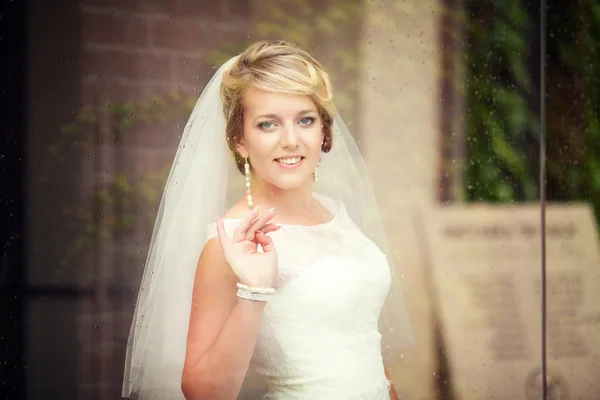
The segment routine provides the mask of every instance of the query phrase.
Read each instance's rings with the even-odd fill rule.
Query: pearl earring
[[[320,164],[321,160],[320,158],[317,165],[317,166],[313,172],[313,182],[316,183],[318,182],[318,168]]]
[[[248,161],[248,158],[245,158],[244,170],[245,174],[245,183],[246,191],[245,189],[247,202],[249,208],[253,208],[253,201],[251,191],[251,180],[250,165]]]

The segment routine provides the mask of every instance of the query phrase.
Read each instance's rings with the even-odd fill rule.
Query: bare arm
[[[389,391],[390,399],[393,400],[397,400],[398,398],[398,396],[392,383],[387,370],[384,366],[385,374],[385,375],[389,382],[390,381]]]
[[[222,219],[217,219],[217,237],[208,241],[199,259],[194,284],[190,320],[182,381],[182,391],[187,400],[203,399],[220,400],[236,399],[242,386],[255,346],[260,322],[265,302],[241,299],[236,296],[236,282],[266,288],[273,288],[277,274],[277,257],[273,242],[266,234],[277,230],[279,226],[269,223],[274,214],[274,209],[270,210],[262,217],[256,208],[242,220],[231,237],[227,234]],[[258,252],[258,246],[262,248],[263,252]]]
[[[187,400],[204,399],[236,399],[242,384],[254,349],[264,303],[241,299],[236,296],[236,286],[237,278],[227,263],[217,239],[213,238],[207,244],[199,260],[195,279],[185,362],[182,380],[182,390]]]

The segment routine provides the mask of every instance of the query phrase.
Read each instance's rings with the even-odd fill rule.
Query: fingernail
[[[253,210],[253,212],[257,212],[259,210],[260,206],[256,206]]]
[[[270,213],[274,212],[276,209],[275,207],[271,208],[267,211]]]

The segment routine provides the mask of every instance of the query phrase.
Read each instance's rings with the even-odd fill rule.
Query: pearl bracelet
[[[250,300],[259,301],[264,301],[264,302],[268,301],[273,293],[275,293],[275,288],[260,288],[250,287],[241,283],[237,283],[237,296],[241,298]]]

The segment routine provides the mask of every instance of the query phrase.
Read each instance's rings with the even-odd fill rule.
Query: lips
[[[301,162],[305,157],[301,156],[285,156],[287,157],[283,157],[275,159],[275,161],[281,164],[286,165],[291,165],[289,166],[295,165]]]

